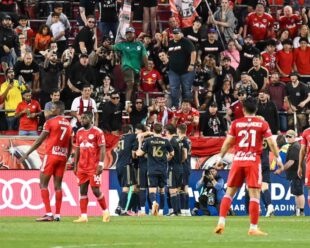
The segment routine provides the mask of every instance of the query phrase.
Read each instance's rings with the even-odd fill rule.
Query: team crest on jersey
[[[32,105],[32,108],[35,109],[35,105]]]
[[[137,50],[140,51],[141,49],[141,47],[139,46],[137,46]]]
[[[264,19],[261,21],[266,22],[267,22],[267,19]]]
[[[93,134],[89,134],[88,137],[89,139],[93,139],[94,137],[94,135]]]
[[[151,75],[153,76],[151,77],[154,77],[155,79],[156,75],[155,73]]]

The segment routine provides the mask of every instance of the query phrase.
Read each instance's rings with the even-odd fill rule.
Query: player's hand
[[[222,162],[222,158],[220,157],[219,156],[215,164],[215,168],[218,170],[220,170],[224,168],[224,166]]]
[[[302,178],[302,167],[298,167],[297,174],[299,178]]]

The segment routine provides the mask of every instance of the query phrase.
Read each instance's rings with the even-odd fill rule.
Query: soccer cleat
[[[159,205],[157,202],[153,202],[152,207],[152,214],[153,216],[157,216],[158,215],[158,211]]]
[[[108,210],[107,210],[103,212],[103,217],[102,221],[105,222],[110,222],[110,214]]]
[[[178,214],[173,212],[168,214],[165,216],[172,217],[178,216]]]
[[[269,234],[258,229],[249,229],[248,234],[248,235],[253,236],[266,236]]]
[[[214,229],[214,233],[217,234],[223,234],[225,226],[222,224],[218,224],[216,228]]]
[[[127,211],[128,216],[136,216],[136,213],[130,210]]]
[[[43,215],[45,216],[36,219],[36,222],[45,222],[54,221],[54,220],[53,216],[47,215]]]
[[[122,210],[120,206],[118,206],[115,210],[115,214],[120,215],[121,215]]]
[[[84,223],[88,222],[88,218],[87,217],[83,217],[81,216],[77,219],[72,221],[75,223]]]
[[[273,205],[269,204],[271,205],[268,205],[267,212],[266,213],[266,217],[270,217],[274,215],[274,210],[275,212]]]
[[[143,217],[147,215],[146,214],[144,211],[139,211],[138,214],[139,217]]]
[[[54,221],[60,222],[61,220],[61,218],[59,217],[54,217]]]

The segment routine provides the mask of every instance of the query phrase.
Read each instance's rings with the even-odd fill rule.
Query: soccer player
[[[216,167],[220,168],[221,160],[233,143],[235,152],[232,166],[228,177],[226,193],[222,200],[220,208],[220,215],[218,224],[214,231],[217,234],[221,234],[224,232],[225,224],[225,220],[234,196],[237,191],[242,185],[245,179],[248,187],[250,199],[249,207],[250,223],[250,228],[247,235],[258,236],[266,236],[268,234],[259,230],[257,226],[259,217],[260,190],[262,185],[261,163],[260,158],[262,151],[263,138],[265,138],[279,165],[283,168],[283,165],[276,145],[272,138],[272,134],[270,129],[268,123],[259,117],[255,116],[257,109],[257,99],[250,97],[244,100],[243,105],[244,117],[233,121],[227,137],[225,140],[220,153],[220,160],[216,163]]]
[[[46,121],[41,134],[31,147],[21,159],[21,163],[23,161],[46,140],[45,154],[42,166],[41,165],[40,182],[41,196],[47,213],[42,217],[35,220],[37,221],[60,221],[60,212],[62,200],[62,190],[61,186],[67,160],[71,152],[71,146],[72,128],[69,121],[63,116],[65,107],[63,102],[59,101],[55,101],[51,109],[51,113],[56,116]],[[56,197],[56,213],[54,217],[53,216],[50,203],[48,186],[51,176],[53,176],[54,182],[54,186]]]
[[[177,133],[179,137],[183,144],[182,149],[182,166],[183,170],[182,179],[182,186],[180,192],[181,215],[190,216],[189,199],[188,189],[189,181],[191,170],[191,140],[187,137],[186,132],[187,134],[187,128],[186,124],[180,124],[177,128]]]
[[[153,129],[154,127],[154,136],[149,138],[145,140],[143,147],[141,140],[139,143],[139,148],[136,152],[137,156],[142,156],[146,153],[148,158],[147,165],[148,174],[149,190],[149,196],[152,203],[152,215],[157,217],[159,205],[156,200],[157,187],[159,187],[161,192],[164,192],[164,188],[166,184],[167,174],[167,169],[168,159],[170,159],[174,156],[174,152],[172,147],[169,141],[160,136],[163,130],[163,126],[159,123],[155,123]]]
[[[174,156],[169,160],[168,165],[168,181],[167,185],[169,190],[170,200],[171,205],[173,209],[173,212],[168,215],[170,216],[177,216],[180,208],[179,204],[180,200],[179,192],[182,185],[182,171],[183,173],[182,164],[182,155],[183,143],[178,137],[176,134],[176,129],[172,124],[168,124],[165,128],[167,132],[167,137],[174,151]]]
[[[101,181],[101,174],[104,168],[104,160],[106,148],[105,147],[105,139],[102,130],[94,126],[92,122],[93,118],[93,112],[87,111],[81,114],[81,128],[77,131],[76,138],[76,146],[74,164],[74,171],[77,177],[80,190],[80,203],[81,215],[78,219],[73,221],[76,223],[83,223],[88,222],[87,212],[88,198],[88,189],[90,184],[93,193],[96,197],[99,204],[103,211],[103,222],[110,222],[110,215],[106,205],[104,194],[100,191]]]

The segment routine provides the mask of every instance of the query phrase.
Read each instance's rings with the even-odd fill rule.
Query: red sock
[[[60,214],[60,212],[62,201],[62,190],[58,190],[55,192],[56,196],[56,214]]]
[[[103,193],[100,194],[102,195],[98,197],[97,200],[102,209],[102,210],[106,210],[106,205],[105,198]]]
[[[255,198],[250,198],[249,208],[250,222],[251,224],[256,225],[257,225],[259,217],[259,200]]]
[[[80,201],[80,206],[81,212],[82,214],[86,214],[87,212],[88,201],[88,197],[86,196],[81,196]]]
[[[46,213],[50,213],[52,212],[50,204],[49,193],[49,192],[47,188],[42,188],[41,190],[41,194],[42,200],[45,206],[46,212]]]
[[[220,212],[219,216],[222,217],[226,218],[228,212],[230,208],[232,202],[232,198],[230,196],[226,195],[225,195],[222,200],[221,203],[220,208]]]

